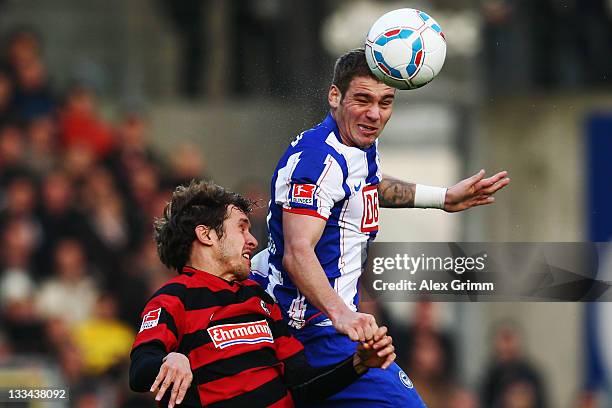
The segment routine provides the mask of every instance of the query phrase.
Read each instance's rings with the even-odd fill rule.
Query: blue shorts
[[[393,363],[387,370],[377,369],[371,369],[356,381],[338,393],[329,398],[325,402],[312,405],[297,405],[301,407],[340,407],[353,408],[392,407],[422,408],[426,407],[418,394],[409,378],[397,364]],[[320,367],[336,364],[354,353],[357,345],[346,336],[339,333],[331,326],[308,326],[300,330],[292,330],[292,334],[304,344],[306,356],[310,364],[314,367]]]

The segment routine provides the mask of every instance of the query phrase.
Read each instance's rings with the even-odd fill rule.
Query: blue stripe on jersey
[[[377,177],[378,166],[376,160],[377,151],[375,148],[371,148],[366,151],[367,162],[368,164],[368,174],[366,178],[366,184],[371,185],[378,184],[382,181]]]

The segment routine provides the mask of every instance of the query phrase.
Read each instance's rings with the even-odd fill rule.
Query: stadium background
[[[510,171],[511,187],[499,194],[496,205],[453,216],[428,210],[382,211],[381,241],[608,241],[612,235],[612,216],[608,208],[612,195],[612,104],[610,78],[612,71],[612,5],[606,0],[514,0],[388,2],[384,1],[172,0],[59,0],[51,2],[0,0],[1,67],[0,79],[0,388],[18,385],[70,386],[73,407],[143,406],[149,399],[128,392],[126,376],[127,355],[144,301],[171,274],[158,263],[150,237],[152,216],[159,214],[174,184],[196,177],[206,177],[266,202],[272,167],[290,139],[323,117],[333,61],[341,52],[360,45],[370,24],[385,11],[406,6],[425,9],[441,23],[448,40],[448,58],[439,78],[421,90],[400,92],[394,115],[382,137],[381,152],[385,172],[425,184],[447,185],[482,168]],[[392,326],[400,361],[431,407],[485,407],[502,400],[505,407],[611,407],[609,383],[611,314],[606,304],[556,303],[430,304],[368,304],[363,305]],[[265,209],[252,214],[259,241],[265,243]]]

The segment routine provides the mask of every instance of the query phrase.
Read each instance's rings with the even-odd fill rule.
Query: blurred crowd
[[[0,371],[7,386],[12,372],[24,372],[32,386],[50,385],[48,378],[56,378],[55,386],[69,386],[72,407],[138,407],[151,404],[151,397],[134,394],[127,389],[127,369],[130,347],[140,323],[139,314],[149,295],[175,273],[160,265],[151,235],[153,217],[160,215],[174,187],[193,178],[205,178],[204,162],[193,146],[179,146],[168,156],[157,153],[148,139],[148,119],[141,112],[125,111],[115,123],[103,118],[94,91],[79,82],[62,91],[54,87],[42,57],[40,40],[30,30],[16,30],[4,41],[0,66],[0,335]],[[469,388],[460,381],[455,338],[437,325],[435,303],[416,303],[410,322],[391,322],[383,308],[367,301],[363,307],[377,315],[379,321],[390,325],[399,354],[398,359],[430,407],[470,408],[475,407],[546,407],[546,390],[537,369],[525,357],[519,328],[508,321],[495,328],[491,343],[492,356],[480,386]],[[265,182],[246,180],[235,189],[265,204],[267,197]],[[253,230],[262,247],[266,244],[265,205],[252,214]],[[56,377],[36,377],[42,371],[54,373]]]
[[[74,406],[140,406],[132,401],[137,396],[127,391],[126,366],[142,306],[153,291],[172,275],[158,261],[151,228],[153,217],[160,215],[174,186],[194,178],[204,178],[204,162],[193,146],[179,146],[169,157],[158,154],[148,140],[148,122],[146,116],[134,111],[125,111],[116,123],[106,120],[101,113],[94,90],[77,82],[64,91],[55,88],[42,58],[41,43],[33,31],[19,29],[10,34],[3,44],[0,65],[0,251],[0,367],[15,364],[28,367],[28,359],[58,372],[60,380],[69,386]]]

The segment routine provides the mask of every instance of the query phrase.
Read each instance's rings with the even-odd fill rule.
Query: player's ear
[[[331,86],[328,93],[328,102],[331,108],[333,109],[337,108],[340,104],[341,100],[341,93],[339,89],[336,85],[331,85]]]
[[[195,228],[196,239],[201,243],[204,245],[208,246],[212,246],[213,244],[213,240],[211,237],[211,230],[209,227],[202,225],[197,225]]]

